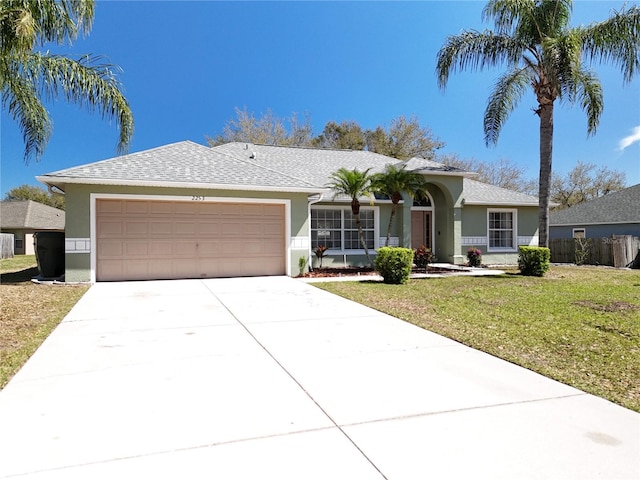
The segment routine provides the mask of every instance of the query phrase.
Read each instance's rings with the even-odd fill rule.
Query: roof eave
[[[484,201],[469,201],[465,200],[463,203],[464,205],[479,206],[501,206],[499,207],[514,206],[539,207],[539,202],[506,202]]]
[[[263,186],[259,185],[219,184],[208,183],[186,182],[148,181],[140,180],[136,181],[112,179],[96,179],[69,177],[53,177],[44,175],[35,177],[38,181],[47,185],[59,187],[68,184],[104,185],[119,186],[152,187],[175,188],[186,188],[216,190],[235,190],[273,192],[306,193],[325,193],[331,190],[319,187]]]

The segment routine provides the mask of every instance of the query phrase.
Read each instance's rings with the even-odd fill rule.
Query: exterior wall
[[[68,184],[66,190],[66,280],[70,282],[89,282],[95,279],[95,271],[92,279],[92,240],[91,209],[92,195],[122,195],[131,198],[138,196],[157,196],[164,200],[186,200],[195,197],[204,197],[204,201],[210,198],[212,202],[217,198],[231,198],[239,200],[252,199],[287,200],[290,206],[289,225],[289,238],[285,239],[288,246],[287,272],[294,275],[298,273],[298,259],[309,255],[310,243],[308,213],[308,194],[300,193],[272,192],[258,192],[223,190],[190,189],[91,185],[82,185]]]
[[[462,239],[460,253],[466,263],[466,250],[472,246],[482,250],[482,260],[484,264],[505,265],[517,265],[518,253],[517,246],[524,245],[538,245],[538,207],[521,207],[515,208],[517,217],[516,230],[516,247],[509,251],[498,251],[490,252],[488,246],[488,211],[495,208],[491,206],[465,205],[462,211]]]
[[[610,224],[588,225],[582,225],[578,224],[574,225],[550,226],[549,231],[549,239],[566,238],[573,238],[573,229],[577,228],[581,228],[585,229],[586,238],[605,238],[614,235],[631,235],[640,237],[640,223],[629,223],[625,224]]]

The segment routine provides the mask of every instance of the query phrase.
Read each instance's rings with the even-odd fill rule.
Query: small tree
[[[423,176],[417,173],[406,170],[404,165],[399,168],[394,165],[388,165],[384,173],[375,174],[373,177],[372,186],[375,191],[389,197],[392,202],[392,208],[387,230],[385,246],[389,246],[391,231],[398,205],[402,197],[403,192],[407,194],[410,198],[419,197],[424,197],[426,194],[426,182]]]
[[[372,263],[362,228],[360,216],[360,198],[365,197],[373,198],[372,177],[369,173],[370,169],[364,171],[360,171],[356,169],[350,170],[345,168],[341,168],[329,176],[329,181],[326,186],[334,191],[334,197],[341,194],[351,198],[351,209],[358,231],[360,242],[364,250],[369,266]]]

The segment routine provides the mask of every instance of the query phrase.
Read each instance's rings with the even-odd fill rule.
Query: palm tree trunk
[[[363,230],[361,225],[360,214],[358,214],[360,213],[354,214],[354,220],[355,220],[358,231],[361,244],[363,247],[369,266],[371,266],[372,262],[369,253],[364,236]]]
[[[388,225],[386,239],[385,244],[388,248],[390,241],[391,230],[392,226],[394,217],[396,212],[396,208],[397,204],[396,203],[392,203],[392,208]]]
[[[553,115],[554,105],[552,101],[551,103],[540,104],[539,110],[540,124],[540,163],[539,186],[539,246],[544,247],[548,247],[549,241],[549,212],[550,190],[552,167],[553,123]]]

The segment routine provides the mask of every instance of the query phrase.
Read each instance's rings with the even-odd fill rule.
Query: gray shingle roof
[[[528,195],[515,191],[502,188],[489,184],[466,178],[464,178],[464,203],[471,205],[526,205],[537,206],[539,201],[537,197]]]
[[[551,213],[550,218],[550,225],[597,224],[626,223],[640,223],[640,184],[627,188],[566,209]]]
[[[188,141],[184,141],[140,152],[54,172],[37,178],[44,183],[63,187],[65,183],[86,183],[119,185],[191,187],[281,191],[324,192],[330,174],[340,168],[353,169],[370,169],[371,173],[382,172],[388,164],[404,165],[409,169],[427,174],[450,175],[466,177],[471,173],[430,160],[413,158],[405,162],[386,156],[367,151],[289,147],[250,144],[239,142],[229,143],[211,148]],[[537,198],[485,184],[464,178],[466,203],[493,205],[537,205]],[[337,196],[335,200],[346,200]]]
[[[289,191],[317,190],[317,186],[302,179],[294,177],[287,172],[265,167],[245,159],[189,141],[184,141],[144,151],[54,172],[37,178],[46,183],[58,184],[68,182],[138,185],[206,186],[229,187],[241,187],[247,189],[265,189]]]
[[[23,229],[46,230],[64,230],[65,226],[65,211],[30,200],[24,201],[6,201],[0,202],[0,227],[3,229]]]

